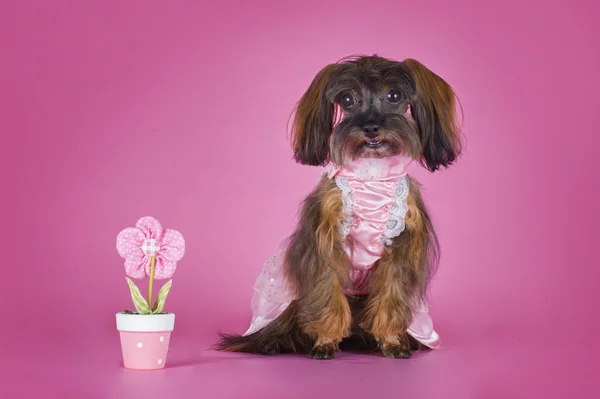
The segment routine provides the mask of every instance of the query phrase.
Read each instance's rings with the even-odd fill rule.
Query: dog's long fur
[[[222,335],[218,349],[271,355],[288,352],[311,353],[314,358],[332,358],[340,346],[373,349],[377,347],[388,357],[407,358],[418,345],[405,331],[411,322],[416,298],[425,296],[428,284],[436,269],[439,256],[439,245],[429,214],[421,196],[419,183],[411,177],[404,231],[385,248],[380,259],[374,266],[369,282],[369,296],[349,297],[344,294],[344,288],[348,283],[350,262],[344,250],[338,227],[342,218],[342,196],[334,180],[324,177],[304,201],[299,221],[285,254],[285,274],[296,298],[280,316],[257,332],[246,336]],[[303,164],[322,165],[332,160],[339,164],[349,157],[371,156],[382,157],[403,153],[416,159],[432,172],[452,164],[461,152],[460,132],[455,113],[455,95],[448,84],[414,59],[397,62],[374,56],[348,59],[325,67],[315,78],[297,106],[293,129],[293,146],[296,160]],[[385,141],[384,149],[366,149],[361,128],[366,123],[378,123],[382,127],[380,135]],[[343,109],[343,120],[334,128],[340,95],[360,97],[360,109],[353,105]],[[402,97],[401,102],[388,103],[375,97],[392,86]],[[404,114],[409,103],[413,117]]]

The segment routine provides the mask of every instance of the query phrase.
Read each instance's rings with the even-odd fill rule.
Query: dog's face
[[[330,77],[325,94],[328,100],[334,104],[342,114],[342,119],[332,132],[331,155],[333,162],[340,164],[346,159],[354,159],[362,157],[380,158],[400,154],[416,158],[420,153],[420,144],[414,120],[407,113],[409,106],[409,99],[415,94],[415,84],[413,79],[399,63],[373,57],[339,65]]]
[[[382,158],[401,154],[419,161],[432,171],[451,164],[460,152],[459,130],[455,120],[455,97],[449,85],[418,62],[413,60],[398,62],[375,56],[354,58],[326,66],[316,77],[300,101],[296,110],[293,129],[295,157],[301,164],[322,165],[331,160],[340,165],[349,160],[363,157]]]

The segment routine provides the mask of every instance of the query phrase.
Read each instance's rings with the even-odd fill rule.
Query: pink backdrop
[[[598,364],[598,240],[600,176],[596,156],[600,141],[598,1],[504,1],[493,6],[481,1],[260,2],[138,1],[3,1],[0,6],[0,91],[2,206],[2,284],[3,388],[26,397],[147,397],[250,397],[260,391],[265,398],[289,388],[287,397],[337,392],[397,397],[399,392],[424,397],[592,397],[599,387],[591,364]],[[433,175],[413,166],[412,172],[425,186],[424,194],[441,238],[442,262],[431,292],[432,313],[444,348],[396,363],[379,357],[342,354],[334,362],[316,363],[297,356],[268,359],[216,353],[208,349],[218,331],[244,332],[250,318],[249,302],[255,277],[280,238],[292,228],[298,205],[321,171],[293,163],[285,128],[292,108],[320,67],[354,52],[420,60],[454,86],[464,107],[467,150],[457,166]],[[187,240],[187,252],[178,267],[167,308],[178,316],[167,370],[151,374],[122,370],[114,314],[131,306],[123,266],[114,246],[117,233],[146,214],[158,218],[165,227],[179,229]]]

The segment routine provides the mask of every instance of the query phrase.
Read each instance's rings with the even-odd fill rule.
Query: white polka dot
[[[159,365],[162,364],[162,359],[158,359],[158,363]]]
[[[160,336],[159,339],[160,342],[163,342],[164,340],[164,336]]]
[[[142,348],[143,346],[142,342],[138,342],[137,345],[138,348]]]

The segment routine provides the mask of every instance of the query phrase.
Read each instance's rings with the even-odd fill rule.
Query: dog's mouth
[[[376,149],[381,147],[387,144],[388,143],[384,140],[368,140],[363,143],[363,146],[368,147],[366,148]]]

